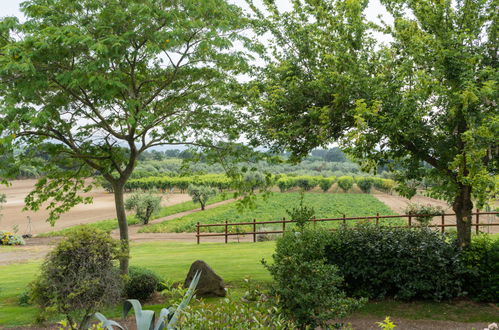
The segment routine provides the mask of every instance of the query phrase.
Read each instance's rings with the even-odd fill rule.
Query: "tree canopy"
[[[480,207],[497,192],[498,145],[497,138],[499,119],[498,108],[498,19],[497,2],[492,0],[448,1],[412,0],[381,0],[393,19],[393,24],[368,22],[364,14],[368,1],[295,1],[291,12],[280,13],[271,2],[263,12],[253,7],[256,17],[262,21],[261,31],[270,31],[274,38],[274,55],[250,90],[255,100],[253,110],[262,120],[258,140],[276,149],[290,149],[297,158],[302,157],[313,148],[337,141],[367,169],[374,170],[377,166],[387,164],[395,171],[401,193],[409,197],[414,196],[415,188],[407,183],[429,178],[438,184],[431,190],[432,196],[446,199],[452,206],[457,216],[459,242],[463,245],[470,243],[472,200]],[[378,42],[373,33],[384,34],[390,38],[386,43]]]
[[[99,172],[114,188],[117,212],[122,240],[128,241],[126,218],[123,203],[123,186],[133,171],[138,156],[149,148],[163,144],[211,147],[237,139],[240,126],[237,113],[230,106],[238,100],[237,76],[248,72],[253,43],[241,32],[248,24],[240,8],[223,0],[194,1],[142,0],[81,0],[30,0],[22,3],[21,9],[27,20],[22,23],[14,18],[4,18],[0,23],[0,132],[2,149],[43,150],[49,155],[48,159],[36,163],[46,174],[26,200],[27,207],[36,209],[47,201],[51,222],[77,203],[90,201],[79,196],[78,191],[90,188],[84,178]],[[10,169],[16,164],[33,162],[31,155],[25,152],[12,155]]]

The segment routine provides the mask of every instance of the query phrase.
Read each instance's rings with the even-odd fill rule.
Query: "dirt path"
[[[486,329],[489,323],[483,322],[466,323],[462,322],[429,320],[416,320],[402,319],[395,317],[391,318],[391,321],[396,325],[396,329],[407,330],[469,330],[474,329],[479,330]],[[342,321],[345,323],[351,323],[353,329],[370,330],[380,329],[380,327],[375,323],[383,320],[381,320],[370,318],[357,318],[353,317]]]
[[[82,195],[93,197],[93,203],[85,205],[78,205],[65,214],[52,226],[44,220],[48,217],[48,212],[42,207],[39,211],[35,212],[27,211],[23,212],[24,203],[24,199],[29,192],[33,189],[36,180],[14,180],[11,187],[0,186],[0,193],[5,193],[7,197],[7,201],[0,213],[4,215],[0,219],[0,230],[7,230],[11,231],[16,224],[19,230],[19,234],[24,234],[29,232],[28,223],[28,216],[31,220],[31,234],[37,234],[62,229],[80,224],[90,223],[103,220],[116,218],[114,200],[114,195],[99,188],[92,190],[90,193]],[[162,206],[169,206],[191,200],[190,196],[186,194],[175,194],[163,195]]]
[[[195,209],[181,212],[164,217],[156,219],[149,221],[149,225],[160,223],[164,221],[172,220],[198,212],[203,212],[199,209]],[[138,233],[138,231],[144,226],[139,224],[140,225],[133,225],[129,226],[129,234],[130,240],[141,239],[145,239],[145,237],[150,236],[155,233]],[[208,205],[204,208],[207,210],[226,204],[236,201],[234,199],[230,199]],[[112,237],[119,238],[119,231],[120,230],[116,229],[111,232]],[[195,233],[181,233],[182,235],[185,234],[184,236],[189,235],[195,239]],[[168,235],[171,233],[163,233]],[[178,235],[178,237],[184,237],[179,235]]]
[[[401,214],[405,214],[405,209],[409,203],[428,204],[442,207],[446,213],[453,214],[454,212],[450,206],[445,201],[439,200],[424,196],[418,195],[414,196],[411,200],[397,195],[392,195],[377,191],[372,194],[379,200],[389,207],[395,212]],[[480,223],[499,223],[499,218],[492,215],[493,216],[480,216]],[[491,226],[489,227],[484,227],[480,228],[481,231],[489,233],[499,233],[499,226]],[[448,216],[444,218],[446,224],[456,223],[454,216]],[[441,224],[441,217],[435,217],[432,222],[434,224]],[[471,230],[475,230],[474,226]]]
[[[0,264],[8,264],[24,262],[32,260],[42,259],[62,237],[44,238],[34,237],[26,240],[27,245],[18,247],[8,247],[0,251]],[[192,243],[196,242],[196,238],[195,233],[138,233],[138,230],[143,227],[140,225],[134,225],[129,227],[129,235],[131,243],[138,242],[152,242],[159,241],[182,242],[187,242]],[[171,220],[197,212],[202,212],[198,209],[195,209],[152,220],[150,224],[158,223],[164,221]],[[253,236],[245,235],[238,236],[229,236],[229,242],[236,242],[251,241]],[[202,242],[224,242],[224,237],[208,237],[202,239]],[[235,201],[232,199],[223,201],[206,206],[206,210]],[[110,234],[115,238],[119,238],[119,230],[115,230]]]

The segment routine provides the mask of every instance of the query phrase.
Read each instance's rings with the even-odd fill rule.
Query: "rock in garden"
[[[201,271],[200,279],[196,289],[196,295],[199,297],[214,297],[212,296],[225,297],[226,295],[226,291],[223,279],[218,275],[214,271],[207,263],[201,260],[196,260],[191,266],[187,276],[184,284],[184,288],[188,288],[192,280],[197,271]]]

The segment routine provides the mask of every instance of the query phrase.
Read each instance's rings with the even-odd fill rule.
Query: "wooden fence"
[[[298,222],[294,220],[286,220],[284,217],[282,220],[268,221],[257,221],[254,219],[250,222],[229,223],[229,222],[214,224],[202,224],[198,222],[196,226],[196,232],[197,244],[200,244],[201,237],[224,237],[227,244],[229,236],[253,235],[253,242],[257,242],[257,234],[281,234],[285,232],[287,224]],[[403,226],[395,226],[401,228],[407,228],[421,226],[418,224],[414,224],[413,220],[417,217],[425,217],[430,216],[440,218],[440,224],[431,224],[426,227],[433,228],[440,228],[441,232],[445,232],[445,227],[457,227],[456,222],[452,223],[446,223],[444,218],[450,216],[455,217],[455,214],[444,214],[436,216],[430,215],[390,215],[380,216],[379,213],[375,216],[359,217],[346,217],[344,214],[342,218],[333,218],[319,219],[313,218],[307,221],[314,224],[322,222],[341,222],[346,225],[348,221],[359,220],[363,220],[373,222],[378,226],[381,219],[392,219],[407,218],[407,225]],[[499,222],[495,223],[480,223],[480,216],[491,215],[499,215],[499,212],[481,212],[478,210],[472,214],[473,220],[470,226],[475,227],[477,235],[479,232],[479,227],[499,226]],[[279,225],[283,226],[281,230],[265,231],[257,231],[257,225],[267,225],[268,224]],[[252,226],[252,232],[229,232],[229,226]],[[223,232],[214,232],[202,233],[200,230],[207,227],[223,227]]]

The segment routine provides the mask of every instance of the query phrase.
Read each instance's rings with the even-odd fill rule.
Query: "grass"
[[[60,230],[38,234],[37,237],[47,237],[64,236],[77,229],[84,228],[94,228],[110,232],[118,228],[118,224],[116,218],[114,219],[103,220],[88,224],[83,224],[74,226]],[[180,203],[166,207],[162,207],[160,211],[152,216],[152,220],[162,218],[171,215],[200,208],[199,204],[191,201]],[[208,205],[223,201],[232,198],[231,194],[223,193],[224,194],[219,194],[209,200],[207,204]],[[129,225],[139,224],[139,220],[133,215],[127,216],[127,221]]]
[[[143,266],[155,271],[164,278],[173,281],[183,281],[192,262],[199,259],[206,261],[224,280],[229,288],[229,294],[234,297],[240,297],[244,292],[243,280],[249,276],[258,284],[268,286],[271,280],[270,276],[260,263],[261,258],[270,259],[275,247],[275,242],[248,243],[209,243],[198,245],[191,243],[174,243],[154,242],[148,243],[132,244],[131,252],[132,254],[131,265]],[[486,304],[480,304],[467,301],[462,301],[454,303],[444,302],[440,303],[432,302],[404,302],[388,300],[370,302],[351,317],[374,317],[382,321],[387,314],[394,318],[444,320],[450,320],[460,322],[490,322],[497,321],[497,307]],[[18,306],[18,296],[23,292],[30,281],[34,279],[41,263],[39,260],[26,263],[0,266],[0,325],[7,327],[32,324],[37,311],[34,306]],[[119,314],[118,308],[103,311],[106,316],[118,319]],[[147,309],[159,310],[163,305],[143,306]],[[215,305],[220,298],[211,298],[206,301]]]
[[[242,213],[238,211],[237,202],[222,205],[216,208],[188,215],[180,218],[142,227],[140,232],[194,232],[196,223],[199,222],[205,224],[214,223],[251,221],[254,219],[261,221],[280,220],[284,217],[288,217],[286,210],[299,206],[300,193],[274,193],[266,200],[259,199],[257,208],[247,210]],[[383,215],[394,215],[395,213],[388,207],[373,196],[369,194],[350,194],[306,193],[304,199],[304,204],[308,207],[314,207],[316,218],[339,218],[344,214],[348,217],[374,216],[377,212]],[[221,231],[222,227],[207,227],[215,231]],[[391,222],[397,222],[394,218]],[[333,225],[329,221],[328,226]],[[230,228],[231,231],[236,228]]]
[[[209,243],[200,245],[189,243],[156,243],[133,244],[131,249],[132,257],[130,261],[131,265],[143,266],[156,272],[164,278],[173,281],[183,281],[193,261],[200,259],[206,261],[224,280],[230,286],[236,286],[243,281],[245,277],[249,276],[256,281],[267,282],[271,279],[259,261],[263,258],[270,259],[274,249],[275,242],[268,242],[245,244],[232,243],[227,245],[219,243]],[[40,261],[0,266],[0,326],[16,326],[29,324],[33,322],[37,310],[33,306],[23,307],[18,305],[18,297],[25,289],[29,282],[34,279],[41,263]]]

